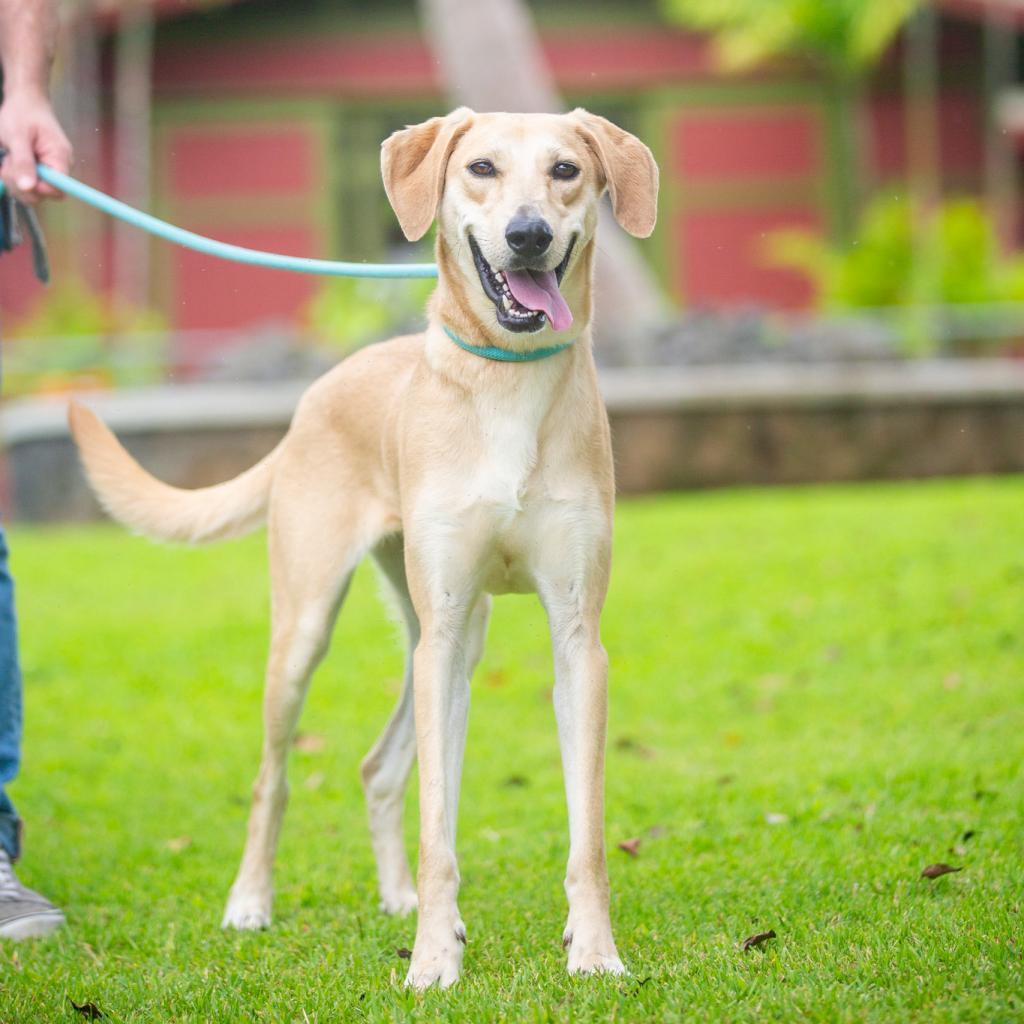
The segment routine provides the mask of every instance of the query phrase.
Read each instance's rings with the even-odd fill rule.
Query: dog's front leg
[[[406,984],[421,990],[436,983],[444,989],[459,979],[466,934],[457,906],[459,876],[455,849],[456,818],[469,703],[466,641],[473,600],[450,599],[421,616],[422,633],[414,655],[414,694],[420,797],[420,849],[418,871],[418,917],[416,937]]]
[[[556,680],[553,697],[561,747],[569,819],[570,847],[565,885],[570,909],[562,943],[568,950],[568,970],[572,973],[606,972],[619,974],[625,971],[616,949],[610,924],[609,895],[604,836],[604,760],[607,712],[607,656],[599,638],[600,601],[577,579],[546,587],[540,594],[548,612],[553,642]]]

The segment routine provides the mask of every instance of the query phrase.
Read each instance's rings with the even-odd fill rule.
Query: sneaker
[[[12,863],[6,851],[0,849],[0,938],[17,940],[45,936],[66,923],[63,913],[41,895],[23,886],[15,874]]]

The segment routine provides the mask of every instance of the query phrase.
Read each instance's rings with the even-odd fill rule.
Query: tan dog
[[[563,757],[571,839],[565,885],[570,909],[564,935],[570,972],[623,971],[611,931],[603,827],[607,657],[599,639],[599,618],[608,584],[613,506],[613,468],[606,414],[599,394],[591,344],[591,276],[599,199],[607,187],[619,224],[636,236],[647,236],[655,224],[658,172],[648,147],[607,121],[579,109],[568,115],[476,114],[464,108],[395,133],[383,144],[382,169],[387,192],[407,238],[419,239],[437,218],[438,281],[426,332],[362,349],[311,386],[300,402],[287,436],[262,462],[229,482],[191,492],[170,487],[145,474],[92,412],[72,404],[69,421],[92,485],[110,514],[140,533],[160,539],[197,543],[238,535],[268,521],[272,586],[272,636],[265,690],[265,739],[242,862],[224,914],[224,927],[266,928],[271,918],[271,868],[287,796],[286,759],[311,674],[326,651],[333,623],[356,563],[369,551],[394,590],[408,630],[409,654],[401,701],[362,767],[383,909],[396,914],[420,907],[408,984],[419,988],[458,980],[466,935],[457,905],[456,816],[469,698],[469,680],[483,647],[492,593],[537,592],[549,617],[555,664],[554,702]],[[403,846],[401,818],[405,786],[416,754],[420,773],[420,849],[417,893]]]

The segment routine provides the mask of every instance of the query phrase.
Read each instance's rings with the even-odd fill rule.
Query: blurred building
[[[434,61],[423,40],[413,1],[245,0],[215,4],[166,0],[156,5],[152,44],[150,153],[142,162],[152,210],[178,224],[229,242],[295,254],[374,260],[409,254],[379,182],[378,145],[393,129],[447,109]],[[599,111],[647,140],[662,167],[661,215],[655,239],[645,250],[670,293],[687,304],[748,304],[793,310],[810,302],[809,284],[799,273],[767,265],[756,242],[774,228],[797,226],[833,231],[837,221],[837,114],[827,87],[810,67],[785,61],[755,75],[728,77],[714,67],[708,39],[670,28],[653,2],[550,0],[532,5],[547,57],[566,102]],[[1005,82],[992,73],[993,28],[984,21],[991,4],[952,0],[940,4],[936,111],[938,179],[945,193],[982,193],[991,174],[986,134]],[[295,317],[318,285],[315,279],[218,262],[163,243],[147,245],[144,291],[172,327],[185,330],[232,328]],[[906,179],[913,125],[907,125],[906,65],[898,42],[870,81],[863,112],[863,169],[868,186]],[[99,19],[95,53],[101,86],[97,103],[100,145],[79,146],[78,176],[112,192],[132,153],[113,146],[114,21]],[[112,286],[114,260],[109,221],[66,211],[52,221],[58,270],[78,268],[99,288]],[[0,308],[15,318],[29,309],[39,293],[21,257],[0,263]],[[1017,23],[1000,22],[1003,75],[1018,79]]]

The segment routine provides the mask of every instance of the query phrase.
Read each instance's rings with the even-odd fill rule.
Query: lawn
[[[379,915],[357,767],[396,697],[402,659],[369,569],[361,570],[308,703],[291,767],[292,797],[280,849],[274,928],[262,934],[222,933],[219,915],[241,851],[250,785],[257,765],[267,597],[263,537],[196,551],[153,546],[110,527],[12,531],[27,679],[25,771],[11,792],[27,821],[23,879],[62,903],[71,925],[56,939],[0,948],[0,1022],[78,1021],[68,1001],[95,1003],[110,1021],[793,1021],[1015,1020],[1024,1016],[1024,636],[1024,479],[691,494],[620,503],[615,568],[603,631],[612,662],[607,807],[613,924],[630,977],[577,979],[564,975],[562,879],[566,837],[545,622],[533,598],[497,601],[487,656],[474,682],[459,838],[468,944],[462,981],[451,991],[417,996],[401,988],[415,923]],[[934,861],[964,868],[931,881],[919,876]],[[772,928],[777,937],[743,952],[744,938]],[[415,850],[415,802],[406,809],[409,850]],[[616,844],[639,837],[636,857]]]

